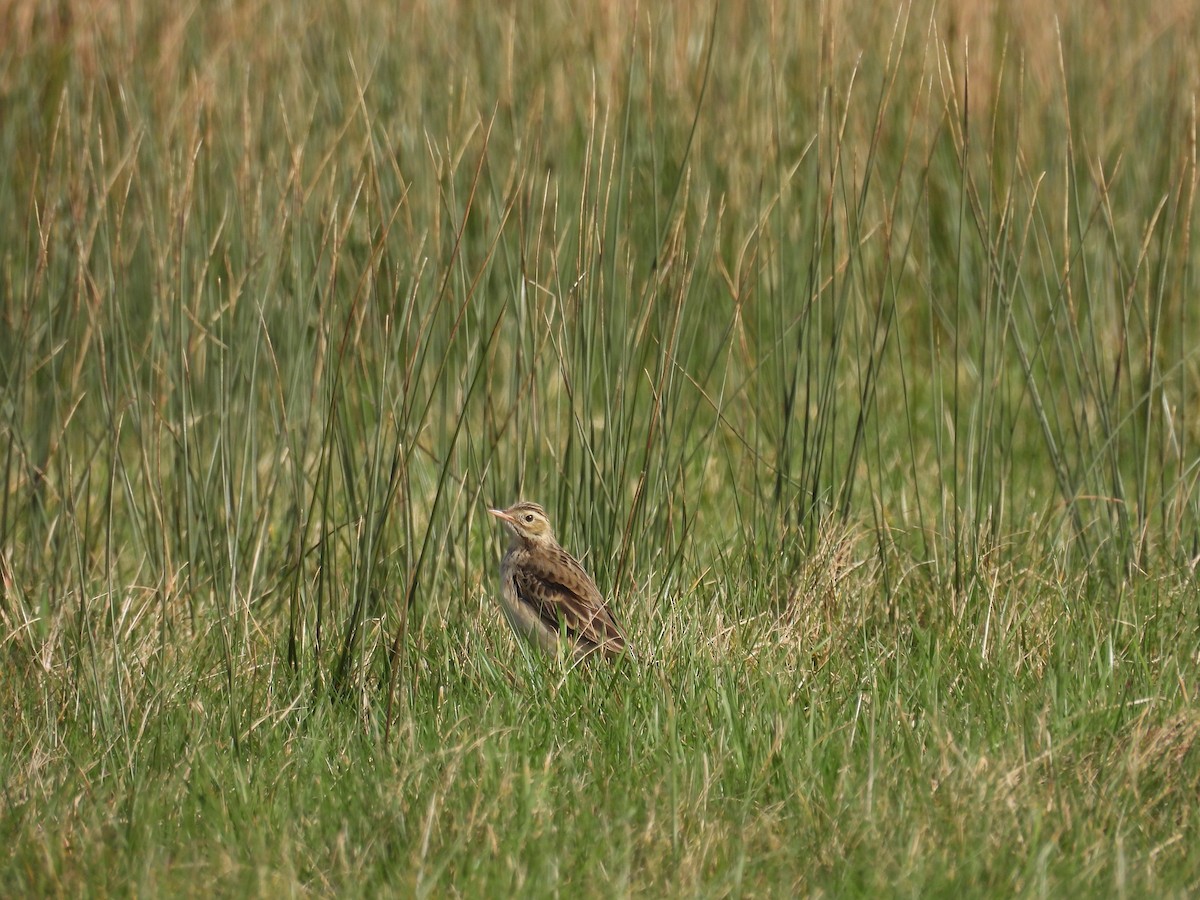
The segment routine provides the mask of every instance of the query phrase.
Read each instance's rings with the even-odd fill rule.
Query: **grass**
[[[1194,571],[1200,547],[1195,105],[1200,19],[1186,3],[1139,10],[914,4],[898,12],[830,5],[493,8],[487,5],[294,2],[172,10],[151,5],[0,4],[0,527],[0,884],[6,894],[279,895],[1192,895],[1200,888],[1195,797],[1200,784],[1200,612]],[[537,498],[610,595],[645,663],[575,669],[521,652],[492,600],[502,540],[485,505]]]

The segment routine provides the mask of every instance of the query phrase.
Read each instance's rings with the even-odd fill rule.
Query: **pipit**
[[[521,501],[506,510],[489,509],[490,513],[502,521],[511,535],[511,541],[501,563],[501,607],[511,627],[522,638],[550,653],[556,653],[561,641],[578,661],[598,652],[609,658],[631,653],[624,634],[594,582],[579,562],[557,543],[543,508],[536,503]]]

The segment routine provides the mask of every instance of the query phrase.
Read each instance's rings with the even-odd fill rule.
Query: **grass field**
[[[1192,4],[887,4],[377,3],[366,0],[174,4],[0,1],[0,894],[78,896],[1194,896],[1200,892],[1200,241],[1195,234],[1200,16]],[[526,655],[506,628],[494,599],[504,538],[485,507],[537,499],[607,593],[642,659],[610,667]]]

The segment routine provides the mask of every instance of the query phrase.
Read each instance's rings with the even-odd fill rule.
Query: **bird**
[[[502,522],[512,538],[500,566],[500,605],[510,625],[519,637],[553,655],[563,643],[577,662],[598,653],[610,660],[633,653],[628,640],[594,581],[580,563],[557,542],[544,509],[536,503],[521,500],[507,509],[489,508],[488,512]]]

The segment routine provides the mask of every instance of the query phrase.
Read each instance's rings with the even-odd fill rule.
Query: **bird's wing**
[[[568,634],[582,639],[611,654],[617,654],[626,647],[626,639],[595,584],[578,562],[563,551],[545,562],[531,558],[513,574],[514,586],[521,600],[531,606],[546,625],[556,631],[565,629]]]

